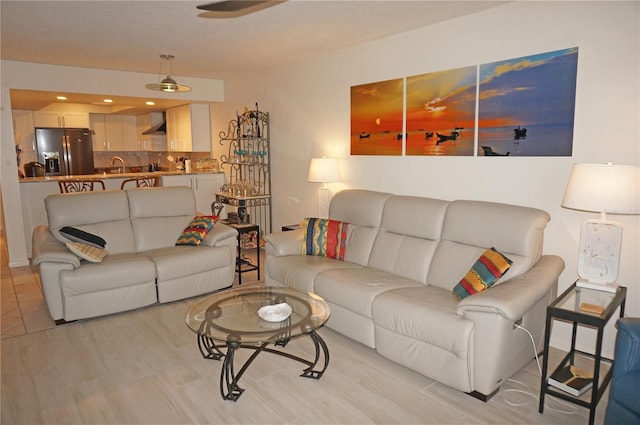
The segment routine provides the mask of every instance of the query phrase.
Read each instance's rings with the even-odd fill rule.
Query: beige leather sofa
[[[554,255],[542,255],[544,229],[550,217],[546,212],[536,209],[511,205],[467,200],[449,201],[360,190],[346,190],[336,194],[330,203],[330,218],[349,223],[344,261],[315,256],[301,255],[303,229],[267,235],[265,282],[270,285],[284,285],[315,292],[328,302],[332,311],[327,326],[376,350],[379,354],[435,380],[486,401],[498,390],[501,383],[535,356],[530,336],[515,324],[530,331],[540,352],[543,342],[546,306],[556,297],[558,276],[564,268],[564,260]],[[452,293],[452,289],[486,249],[493,246],[513,261],[511,268],[492,288],[460,300]]]
[[[49,224],[34,229],[32,264],[38,266],[43,291],[51,317],[59,323],[129,310],[157,303],[173,301],[206,293],[231,286],[234,278],[236,241],[237,231],[221,223],[215,224],[200,246],[175,246],[177,239],[196,214],[194,193],[189,187],[161,187],[49,195],[45,200]],[[106,248],[109,254],[102,262],[96,263],[81,260],[67,249],[65,243],[70,241],[59,232],[67,225],[101,237],[106,241]]]

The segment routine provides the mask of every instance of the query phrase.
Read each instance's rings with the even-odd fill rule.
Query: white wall
[[[474,15],[321,56],[311,60],[262,71],[260,75],[242,76],[225,80],[226,102],[220,113],[228,113],[259,101],[262,110],[271,112],[273,206],[274,228],[299,221],[305,216],[317,215],[317,184],[306,183],[309,158],[323,155],[341,157],[342,183],[333,188],[361,188],[448,199],[481,199],[536,207],[548,211],[552,217],[545,234],[545,253],[561,255],[567,266],[560,278],[560,290],[566,289],[576,278],[579,234],[582,221],[598,215],[563,209],[560,205],[572,164],[613,162],[640,166],[639,81],[640,2],[515,2]],[[579,46],[577,91],[573,157],[396,157],[350,156],[350,86],[540,53]],[[627,315],[640,316],[640,216],[614,216],[625,226],[619,282],[628,286]],[[566,347],[570,338],[567,329],[558,326],[552,337],[555,346]],[[605,348],[611,355],[614,332],[608,332]],[[584,344],[589,346],[592,334],[587,331]]]

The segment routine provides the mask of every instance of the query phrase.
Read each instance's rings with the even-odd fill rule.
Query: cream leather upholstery
[[[345,261],[300,255],[303,230],[267,235],[266,282],[270,285],[285,285],[316,292],[329,303],[332,312],[326,325],[372,348],[385,357],[454,388],[487,399],[496,392],[503,381],[525,365],[534,355],[529,336],[513,324],[520,323],[532,333],[539,351],[542,343],[546,306],[555,298],[558,278],[565,264],[558,256],[543,255],[543,234],[550,215],[538,209],[479,201],[448,201],[359,190],[347,190],[335,194],[330,207],[330,218],[350,223]],[[513,265],[494,287],[460,301],[451,291],[483,252],[492,246],[513,260]]]
[[[196,214],[194,193],[187,187],[161,187],[51,195],[45,199],[49,225],[34,228],[32,264],[38,266],[44,294],[52,319],[69,321],[124,311],[160,302],[167,302],[194,296],[231,286],[234,278],[237,230],[217,222],[199,247],[174,245],[183,230]],[[100,263],[92,263],[81,260],[66,249],[65,242],[69,241],[58,231],[65,226],[71,226],[100,236],[107,242],[106,247],[110,254]]]

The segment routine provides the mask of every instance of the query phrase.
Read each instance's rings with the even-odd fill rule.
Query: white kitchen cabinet
[[[191,104],[169,109],[166,111],[167,129],[167,150],[181,152],[211,152],[211,138],[209,104]]]
[[[193,189],[196,201],[196,209],[199,214],[212,215],[211,205],[215,200],[215,192],[219,192],[221,187],[226,183],[225,173],[199,173],[197,174],[173,175],[161,176],[160,183],[161,186],[187,186]]]
[[[93,132],[92,138],[94,151],[134,151],[138,150],[138,146],[136,132],[136,117],[131,115],[95,114],[91,114],[90,120],[91,128]]]
[[[48,127],[71,128],[90,128],[90,123],[89,114],[87,113],[56,112],[42,111],[34,111],[33,115],[34,117],[34,127]]]
[[[129,115],[115,115],[105,115],[105,122],[107,141],[112,151],[133,151],[137,150],[136,121],[135,116]]]
[[[137,124],[136,116],[132,115],[121,115],[121,123],[123,131],[124,150],[129,151],[138,151]]]
[[[109,151],[106,139],[106,130],[104,118],[104,114],[90,114],[90,128],[92,132],[92,144],[94,152],[99,151]]]
[[[141,134],[150,128],[162,123],[163,119],[162,113],[158,112],[154,112],[152,113],[140,115],[136,117],[136,126],[137,148],[138,151],[166,151],[167,145],[166,143],[167,137],[166,135],[147,135]]]

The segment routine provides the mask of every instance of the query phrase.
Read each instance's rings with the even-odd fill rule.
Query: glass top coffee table
[[[197,334],[198,348],[205,359],[223,360],[220,381],[220,391],[223,399],[236,401],[244,390],[238,386],[238,382],[253,360],[263,351],[286,357],[307,365],[300,376],[316,379],[320,379],[328,366],[329,352],[326,343],[316,332],[329,318],[330,310],[326,302],[318,295],[286,287],[272,287],[256,286],[221,291],[203,299],[189,309],[186,316],[186,325]],[[275,348],[277,346],[284,348],[290,339],[299,337],[309,335],[314,344],[315,352],[313,360],[307,360]],[[249,357],[236,373],[234,366],[234,351],[241,348],[254,350],[253,354]],[[226,346],[226,353],[220,350]]]

